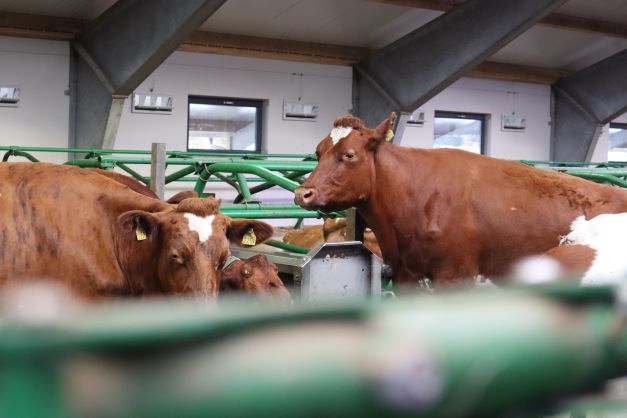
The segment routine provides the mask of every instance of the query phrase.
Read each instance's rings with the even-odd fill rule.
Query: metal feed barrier
[[[44,320],[28,292],[0,296],[0,416],[16,418],[51,417],[256,417],[452,417],[545,416],[561,412],[606,411],[624,413],[627,409],[627,398],[572,398],[586,393],[601,394],[608,380],[627,373],[627,332],[624,304],[611,288],[569,288],[526,291],[505,290],[443,295],[378,304],[342,304],[269,311],[247,305],[222,304],[219,310],[209,309],[206,303],[189,301],[150,302],[69,309],[69,304],[46,295],[47,306],[56,306]],[[40,288],[31,295],[40,303],[43,294]]]

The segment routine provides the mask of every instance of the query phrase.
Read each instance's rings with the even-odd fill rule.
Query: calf
[[[277,266],[269,261],[265,255],[258,254],[245,260],[240,260],[233,257],[223,266],[220,282],[220,292],[224,293],[241,292],[249,295],[253,295],[264,301],[271,301],[286,304],[290,304],[292,300],[290,294],[279,277]]]

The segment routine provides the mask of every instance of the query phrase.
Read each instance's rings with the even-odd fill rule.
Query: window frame
[[[442,111],[436,110],[434,113],[434,136],[433,140],[435,143],[435,123],[436,123],[435,119],[440,118],[465,119],[476,120],[481,122],[480,155],[486,155],[486,148],[487,126],[487,116],[489,115],[478,113],[467,112],[451,111]]]
[[[610,137],[609,129],[615,128],[613,129],[627,130],[627,122],[610,122],[608,129],[608,140],[607,161],[610,162],[620,162],[627,161],[627,157],[625,160],[611,160],[610,161],[609,154],[612,148],[610,146],[610,140],[609,135]],[[626,149],[624,148],[619,148],[622,149]]]
[[[208,96],[188,95],[187,114],[186,149],[189,152],[222,153],[253,154],[260,154],[262,150],[263,120],[264,101],[260,99],[249,99],[228,97]],[[190,119],[190,108],[191,104],[200,104],[226,106],[239,107],[256,107],[255,121],[256,123],[255,138],[255,151],[245,150],[212,150],[192,148],[189,147]]]

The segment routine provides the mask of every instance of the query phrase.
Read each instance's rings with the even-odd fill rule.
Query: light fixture
[[[424,111],[419,109],[411,113],[409,117],[406,121],[407,126],[411,126],[422,127],[424,124],[425,119],[424,118]]]
[[[318,112],[318,106],[315,104],[299,102],[285,101],[283,103],[283,119],[286,120],[313,121],[317,120]]]
[[[133,93],[132,112],[137,113],[171,114],[173,109],[173,100],[172,96],[164,94],[135,92]]]
[[[16,86],[0,85],[0,106],[7,107],[17,107],[20,99],[20,88]]]

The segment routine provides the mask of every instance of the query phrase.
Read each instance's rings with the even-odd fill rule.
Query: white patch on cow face
[[[581,280],[581,285],[597,285],[618,284],[627,282],[627,259],[624,254],[624,245],[627,234],[627,213],[607,214],[600,215],[590,220],[585,220],[584,216],[578,217],[571,225],[571,232],[561,241],[574,245],[585,245],[595,250],[596,255],[591,266]]]
[[[341,139],[347,137],[353,129],[352,127],[334,127],[331,132],[330,135],[334,145]]]
[[[212,225],[215,215],[210,215],[205,217],[201,217],[191,213],[185,213],[184,216],[188,221],[190,231],[195,231],[198,233],[199,239],[201,243],[205,242],[212,234]]]

